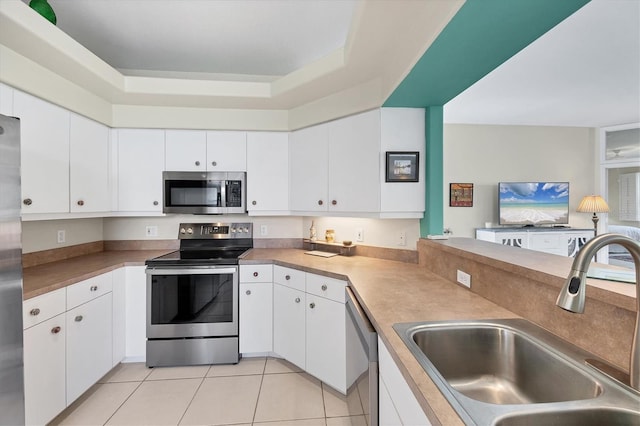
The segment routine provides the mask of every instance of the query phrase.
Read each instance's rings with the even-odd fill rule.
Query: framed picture
[[[473,183],[450,183],[450,207],[473,207]]]
[[[419,152],[386,152],[386,182],[419,182]]]

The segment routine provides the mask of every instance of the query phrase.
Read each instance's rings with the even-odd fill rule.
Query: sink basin
[[[412,340],[449,385],[454,389],[472,399],[495,404],[517,404],[568,401],[594,398],[601,393],[602,389],[597,381],[561,358],[544,346],[534,341],[519,330],[497,325],[452,326],[428,327],[413,331]]]
[[[640,393],[587,365],[586,360],[595,357],[524,319],[473,321],[442,321],[396,324],[394,328],[426,372],[465,424],[505,426],[516,425],[610,425],[640,424]]]
[[[495,423],[495,426],[530,426],[534,425],[557,426],[599,426],[606,425],[610,426],[617,425],[621,426],[623,425],[636,426],[640,424],[640,414],[634,411],[611,408],[594,408],[592,409],[585,409],[551,412],[546,412],[519,414],[506,417],[499,420]]]

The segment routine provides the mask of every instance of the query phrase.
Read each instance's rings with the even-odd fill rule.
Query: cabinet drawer
[[[274,268],[274,282],[288,287],[303,291],[305,291],[305,272],[299,270],[275,265]]]
[[[273,265],[268,264],[266,265],[240,265],[240,282],[246,283],[259,282],[273,282]]]
[[[529,248],[536,250],[543,249],[559,249],[563,247],[563,245],[566,240],[566,236],[557,234],[553,235],[547,234],[541,234],[537,235],[531,235],[529,241]]]
[[[66,311],[66,288],[62,288],[30,299],[23,302],[23,329],[26,329],[49,319]]]
[[[345,303],[345,289],[347,282],[345,281],[314,274],[307,274],[306,279],[306,292],[312,294],[330,299],[338,302]]]
[[[67,287],[67,310],[68,310],[87,302],[112,291],[112,275],[111,272],[96,276]]]

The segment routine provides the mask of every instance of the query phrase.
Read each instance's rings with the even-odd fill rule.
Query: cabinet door
[[[272,211],[285,211],[289,209],[289,158],[288,133],[264,132],[250,132],[247,136],[247,208],[249,212]]]
[[[144,266],[130,266],[125,268],[126,276],[125,314],[126,322],[125,349],[125,354],[127,361],[136,362],[142,362],[146,360],[146,275]]]
[[[329,160],[328,165],[329,211],[344,212],[379,212],[380,208],[380,110],[375,110],[331,122],[329,129]]]
[[[165,170],[174,171],[206,171],[206,132],[194,130],[167,130],[165,134]]]
[[[112,331],[113,337],[112,360],[112,365],[114,366],[121,362],[125,357],[126,353],[125,341],[126,337],[126,268],[118,268],[112,272],[113,283],[112,288]]]
[[[307,294],[306,303],[306,371],[337,390],[346,394],[346,381],[345,310],[344,304],[313,295]]]
[[[65,363],[65,337],[66,333],[65,314],[63,313],[24,331],[25,420],[27,425],[44,425],[66,408]]]
[[[305,370],[305,293],[301,291],[289,288],[278,284],[273,284],[273,348],[274,352],[301,368]]]
[[[292,132],[290,136],[290,206],[292,210],[306,212],[320,212],[327,211],[328,177],[328,124],[322,124]]]
[[[14,91],[14,115],[21,119],[21,177],[23,202],[22,213],[69,213],[69,127],[70,113],[64,109],[19,91]]]
[[[246,144],[247,136],[246,132],[238,131],[208,131],[206,135],[207,153],[207,164],[206,169],[209,171],[222,171],[241,172],[247,170],[246,161]]]
[[[71,114],[70,123],[70,212],[99,212],[108,211],[110,198],[109,187],[109,130],[107,126],[76,114]]]
[[[135,129],[118,129],[118,211],[162,212],[162,172],[164,168],[164,130]]]
[[[67,404],[71,404],[75,400],[112,368],[112,294],[108,293],[66,312],[67,333],[66,350]]]
[[[271,282],[265,283],[240,283],[239,314],[239,344],[240,352],[244,354],[249,353],[258,353],[271,352],[273,349],[273,293],[272,289],[273,285]]]

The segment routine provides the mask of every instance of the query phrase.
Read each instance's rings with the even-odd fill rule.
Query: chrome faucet
[[[628,250],[634,262],[636,275],[636,321],[631,351],[629,370],[631,387],[640,391],[640,350],[639,346],[640,340],[640,244],[626,236],[615,234],[603,234],[588,241],[580,250],[573,261],[572,268],[556,301],[556,305],[571,312],[580,313],[584,312],[586,285],[585,281],[590,262],[596,252],[605,246],[612,244],[619,244]]]

